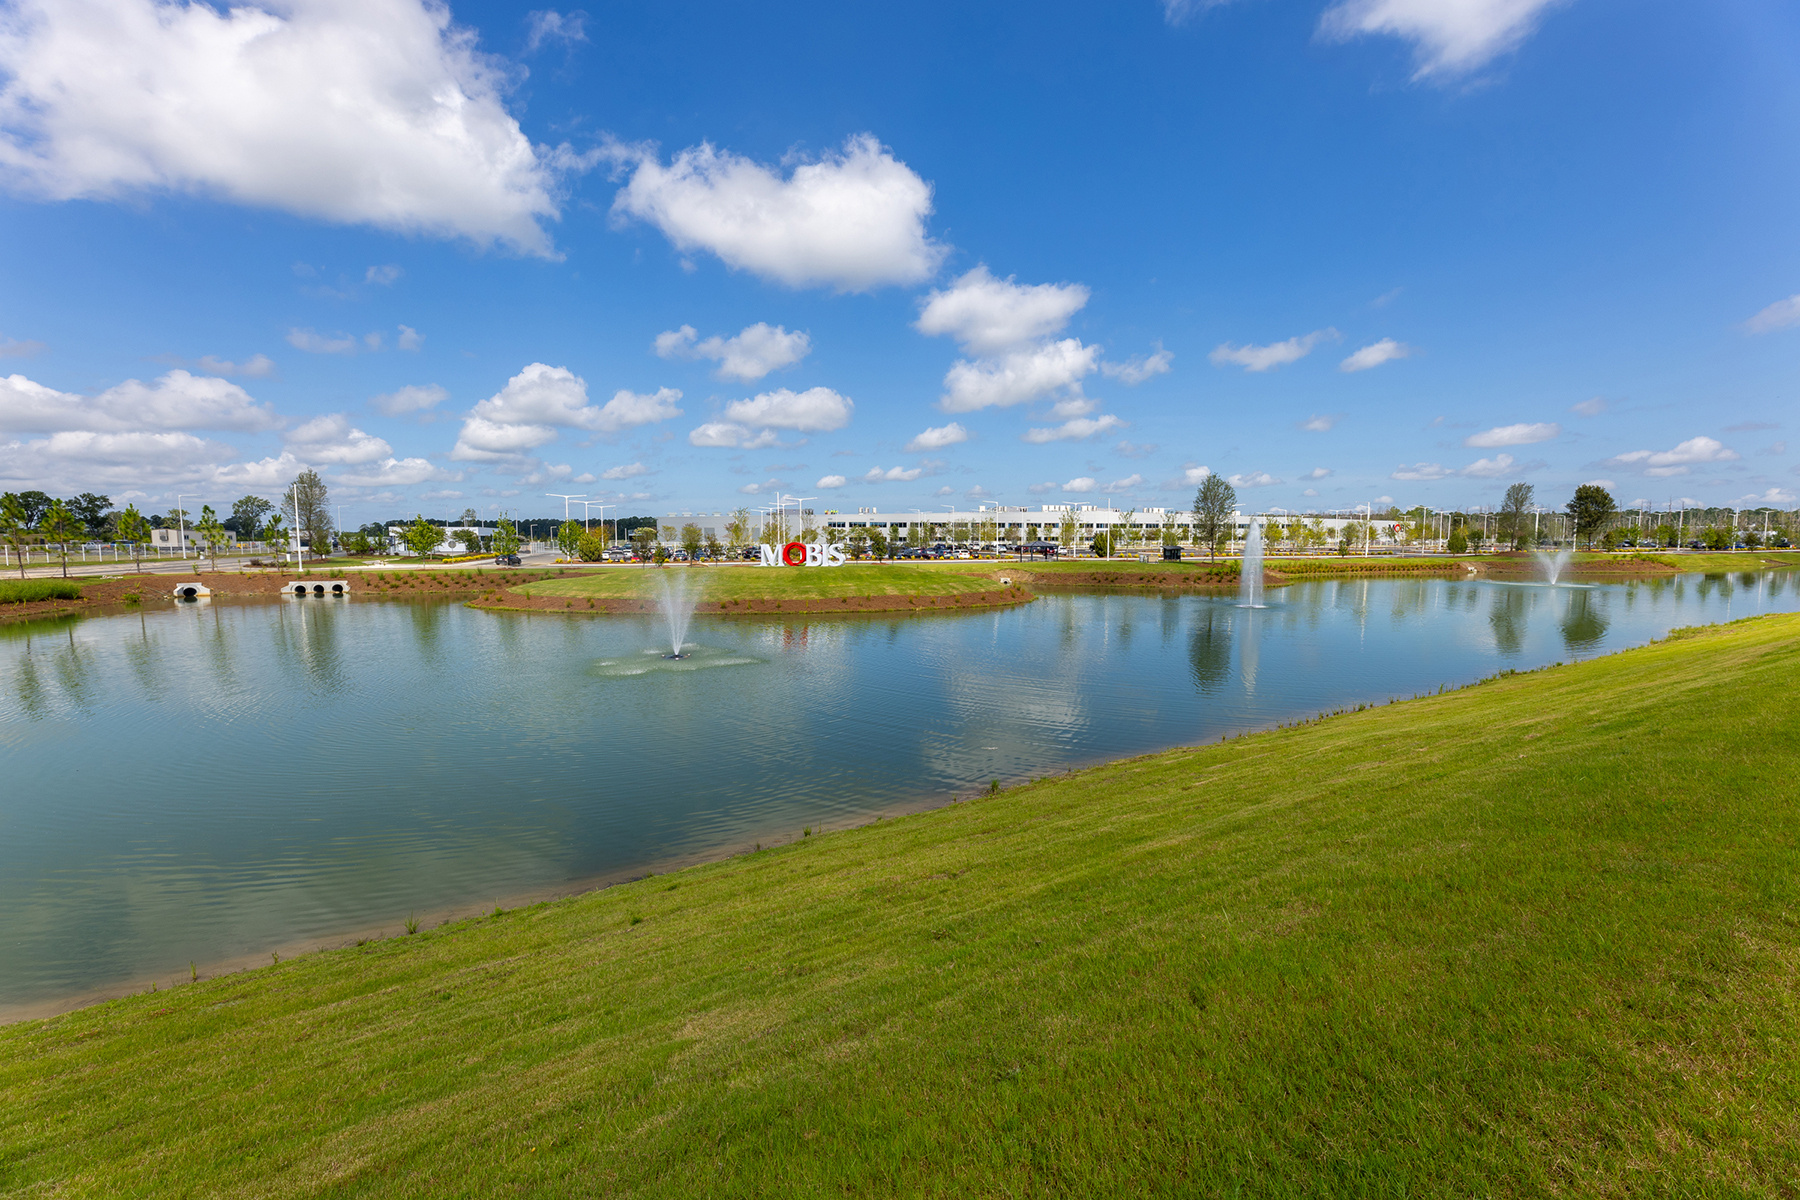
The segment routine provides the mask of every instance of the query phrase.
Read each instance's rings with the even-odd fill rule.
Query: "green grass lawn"
[[[798,600],[869,595],[950,595],[999,590],[997,575],[1006,574],[1004,562],[958,564],[982,569],[974,572],[942,569],[950,564],[924,566],[908,564],[848,564],[832,568],[763,568],[755,566],[672,566],[664,568],[626,567],[599,568],[518,589],[529,594],[590,598],[651,598],[659,595],[663,579],[683,572],[705,601],[727,601],[769,597]]]
[[[1800,1183],[1800,785],[1795,778],[1800,619],[1783,615],[1680,636],[1643,649],[1213,745],[1121,762],[588,895],[291,961],[0,1030],[0,1194],[37,1196],[794,1195],[1794,1196]]]

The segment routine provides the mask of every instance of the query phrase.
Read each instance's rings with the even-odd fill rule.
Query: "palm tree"
[[[85,532],[85,525],[68,507],[64,501],[56,500],[47,508],[39,525],[39,531],[49,540],[59,543],[63,577],[67,578],[68,553],[69,541]]]

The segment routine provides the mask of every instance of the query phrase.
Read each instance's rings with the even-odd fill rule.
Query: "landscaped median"
[[[697,612],[728,614],[936,611],[991,607],[1026,602],[1034,597],[1003,563],[984,562],[978,570],[952,570],[898,563],[847,564],[839,567],[668,566],[600,568],[485,595],[473,602],[480,607],[508,610],[577,613],[655,612],[661,607],[664,584],[680,582],[699,596]]]
[[[1800,617],[1779,615],[1696,632],[1615,656],[1043,780],[912,817],[820,835],[632,884],[190,984],[180,963],[166,989],[0,1030],[0,1193],[100,1196],[751,1195],[1785,1195],[1800,1176],[1800,1039],[1793,1035],[1800,952],[1800,789],[1789,749],[1800,742]]]

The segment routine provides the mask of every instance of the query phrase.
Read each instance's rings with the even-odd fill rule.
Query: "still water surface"
[[[188,973],[188,968],[383,928],[393,934],[406,919],[573,887],[936,802],[986,785],[1257,727],[1642,643],[1675,627],[1800,607],[1792,576],[1748,573],[1569,589],[1436,580],[1325,582],[1281,588],[1261,611],[1202,596],[1051,595],[1019,608],[962,615],[757,621],[697,618],[689,635],[702,651],[672,671],[648,650],[662,639],[660,621],[483,613],[453,604],[350,601],[203,602],[160,611],[0,628],[0,1016]]]

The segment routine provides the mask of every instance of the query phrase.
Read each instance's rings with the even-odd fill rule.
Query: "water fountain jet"
[[[1534,551],[1534,556],[1542,571],[1546,582],[1552,586],[1557,585],[1560,575],[1572,560],[1572,552],[1566,548],[1553,554],[1545,551]]]
[[[1249,608],[1263,608],[1263,559],[1264,555],[1263,538],[1260,518],[1251,517],[1241,564],[1238,607]]]
[[[660,573],[662,597],[660,606],[668,625],[671,652],[663,657],[670,659],[683,659],[682,651],[691,619],[700,598],[700,589],[692,583],[689,568],[673,571],[666,570]]]

